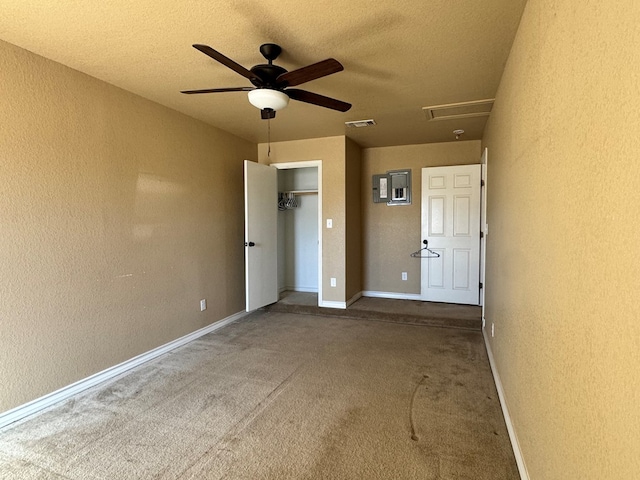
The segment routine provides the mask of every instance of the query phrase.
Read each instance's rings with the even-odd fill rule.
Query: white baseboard
[[[285,291],[291,291],[307,293],[318,293],[318,288],[316,287],[293,286],[292,286],[287,286],[282,290]]]
[[[320,301],[318,306],[326,308],[345,309],[356,301],[362,297],[362,292],[359,292],[356,294],[346,302],[328,301],[323,301],[325,300]]]
[[[346,302],[346,307],[350,306],[351,305],[355,302],[362,297],[362,292],[358,292]]]
[[[342,309],[346,309],[347,307],[347,303],[345,302],[329,301],[324,301],[324,300],[319,302],[319,307],[329,308]]]
[[[422,300],[421,295],[419,294],[400,293],[392,292],[365,291],[363,291],[361,296],[369,297],[384,298],[395,299],[418,300],[418,301]]]
[[[170,351],[186,344],[200,337],[223,327],[245,316],[247,312],[242,311],[214,323],[135,357],[76,382],[44,396],[0,414],[0,428],[4,427],[77,394],[87,389],[97,385]]]
[[[515,430],[512,423],[506,402],[504,392],[498,371],[497,370],[489,341],[485,330],[483,329],[482,331],[486,349],[488,356],[492,373],[498,394],[505,422],[514,453],[521,480],[529,480],[529,476],[519,444]]]

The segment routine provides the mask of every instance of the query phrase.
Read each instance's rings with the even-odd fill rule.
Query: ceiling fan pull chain
[[[268,129],[268,156],[270,159],[270,119],[267,119]]]

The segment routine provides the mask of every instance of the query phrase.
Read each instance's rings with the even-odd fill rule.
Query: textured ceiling
[[[326,0],[304,1],[282,0],[219,0],[215,1],[135,0],[68,1],[4,0],[0,8],[0,39],[16,45],[167,106],[256,143],[267,140],[267,122],[260,119],[259,111],[248,103],[245,92],[184,95],[179,90],[206,88],[250,86],[249,81],[191,47],[195,43],[207,44],[248,68],[264,61],[258,50],[261,43],[278,43],[284,51],[275,62],[290,70],[332,57],[343,63],[345,71],[297,87],[354,104],[346,114],[292,100],[271,122],[271,141],[276,141],[346,134],[364,147],[453,141],[453,129],[464,128],[463,140],[480,139],[487,117],[429,122],[421,109],[425,106],[494,98],[526,0],[401,0],[374,2],[367,0]],[[343,122],[374,118],[378,126],[361,129],[346,128]]]

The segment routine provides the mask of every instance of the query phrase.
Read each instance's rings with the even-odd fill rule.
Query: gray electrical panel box
[[[396,170],[387,172],[390,178],[390,198],[387,205],[394,205],[411,204],[411,170]]]
[[[389,171],[385,174],[373,175],[373,199],[374,203],[385,203],[388,205],[406,205],[411,204],[411,169],[405,170],[397,170]]]

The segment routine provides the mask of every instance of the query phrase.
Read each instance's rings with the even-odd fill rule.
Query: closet
[[[286,168],[279,167],[278,174],[278,286],[280,291],[318,292],[319,270],[318,272],[319,228],[318,167]]]

